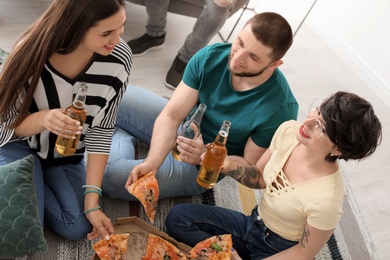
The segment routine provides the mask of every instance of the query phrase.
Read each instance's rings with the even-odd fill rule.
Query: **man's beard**
[[[231,55],[229,55],[228,66],[228,70],[233,73],[231,74],[238,77],[256,77],[260,75],[268,68],[270,64],[268,65],[264,68],[259,71],[255,72],[245,72],[237,73],[233,72],[230,66],[231,60]]]

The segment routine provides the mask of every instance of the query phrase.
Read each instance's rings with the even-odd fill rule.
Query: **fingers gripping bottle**
[[[222,124],[221,128],[214,142],[207,146],[205,155],[200,169],[198,174],[197,179],[198,184],[205,188],[213,188],[217,182],[220,173],[220,169],[224,161],[227,154],[226,144],[228,137],[228,135],[231,125],[230,121],[224,120]]]
[[[85,83],[81,83],[81,84],[71,106],[67,107],[64,113],[74,119],[78,120],[81,126],[83,125],[86,119],[86,114],[84,109],[85,103],[88,87]],[[72,155],[76,152],[78,143],[80,138],[81,134],[76,136],[76,139],[67,138],[59,136],[57,138],[55,146],[58,153],[64,156]]]
[[[183,124],[178,135],[183,136],[187,138],[193,139],[199,135],[200,133],[200,126],[202,119],[203,116],[206,109],[206,105],[202,103],[200,103],[197,109],[191,118]],[[172,149],[172,155],[176,160],[181,161],[180,154],[179,150],[177,148],[178,144],[175,142]]]

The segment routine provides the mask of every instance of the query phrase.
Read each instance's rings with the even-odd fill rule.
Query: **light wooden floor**
[[[389,182],[390,146],[390,115],[389,117],[390,107],[382,102],[380,98],[352,72],[350,68],[337,56],[330,49],[307,25],[303,25],[301,29],[294,39],[294,43],[285,58],[281,69],[285,74],[300,104],[299,119],[304,119],[309,102],[316,97],[323,98],[338,90],[344,90],[354,92],[364,97],[372,103],[382,123],[384,136],[382,144],[372,157],[361,162],[359,164],[352,162],[342,164],[350,190],[350,195],[357,210],[361,213],[363,230],[367,231],[376,249],[376,254],[380,260],[390,259],[390,190],[387,186]],[[161,95],[170,96],[172,91],[163,86],[163,80],[177,52],[194,23],[195,19],[169,13],[168,19],[166,45],[162,50],[151,52],[144,56],[135,59],[134,65],[131,76],[131,84],[147,88]],[[10,50],[18,35],[35,20],[50,2],[50,0],[0,0],[0,47]],[[143,34],[146,20],[146,13],[143,7],[128,4],[127,13],[127,22],[123,38],[127,40]],[[231,18],[222,29],[222,34],[226,36],[233,25]],[[299,21],[293,20],[289,21],[295,30]],[[244,21],[254,13],[247,11],[244,16]],[[211,42],[221,41],[217,35]],[[241,28],[241,23],[237,28]]]

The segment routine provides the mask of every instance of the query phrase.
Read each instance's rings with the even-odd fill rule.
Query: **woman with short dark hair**
[[[339,159],[350,160],[361,160],[372,154],[381,141],[382,135],[381,124],[370,103],[353,93],[337,92],[324,101],[316,100],[310,106],[308,115],[303,124],[293,120],[283,123],[276,132],[268,149],[261,157],[256,165],[245,165],[236,161],[231,156],[227,156],[220,172],[233,178],[246,186],[256,189],[264,189],[262,198],[258,206],[254,208],[250,216],[232,210],[214,206],[202,205],[176,205],[170,212],[166,221],[167,230],[177,240],[193,246],[200,241],[215,235],[232,234],[233,245],[242,259],[313,259],[329,239],[340,220],[345,192],[343,176],[338,161]]]

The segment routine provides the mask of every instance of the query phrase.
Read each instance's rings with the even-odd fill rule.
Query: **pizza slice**
[[[147,246],[145,254],[142,258],[142,260],[187,260],[186,255],[185,253],[180,250],[174,245],[168,241],[159,236],[150,233],[148,237]]]
[[[115,235],[110,235],[110,240],[102,239],[96,243],[92,246],[98,257],[102,260],[126,260],[126,254],[128,246],[128,242],[129,234],[113,234]]]
[[[159,194],[159,190],[158,183],[152,171],[140,178],[129,186],[128,191],[133,195],[141,202],[150,221],[153,223],[156,211]]]
[[[232,238],[230,234],[226,234],[222,235],[217,235],[204,240],[195,245],[190,251],[187,255],[188,259],[199,259],[220,260],[231,259]]]

